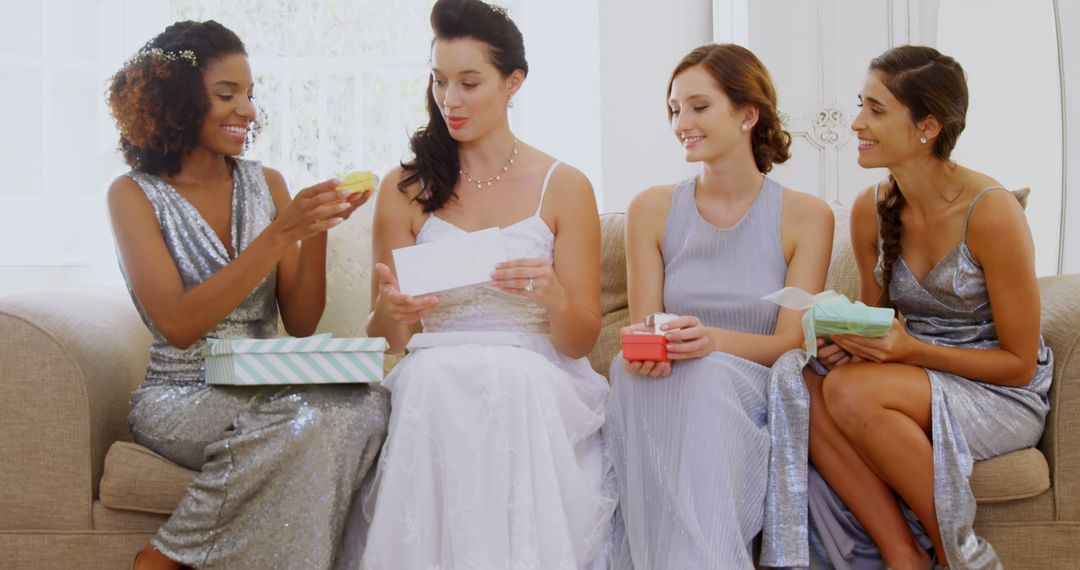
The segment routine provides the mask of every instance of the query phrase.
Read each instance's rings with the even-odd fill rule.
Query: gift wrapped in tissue
[[[817,338],[822,338],[832,334],[847,334],[865,337],[883,337],[888,334],[895,316],[894,310],[890,308],[871,307],[857,301],[853,302],[844,295],[831,290],[814,295],[795,287],[787,287],[765,296],[763,299],[792,310],[806,310],[802,320],[806,351],[809,356],[816,356]]]

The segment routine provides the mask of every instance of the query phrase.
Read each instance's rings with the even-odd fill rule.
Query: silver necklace
[[[510,166],[514,164],[516,155],[518,154],[517,147],[518,141],[515,137],[511,152],[507,160],[497,174],[491,177],[484,179],[475,179],[465,170],[459,168],[459,174],[465,176],[468,184],[474,184],[479,191],[485,186],[490,188],[496,182],[501,180],[501,175],[507,171]]]

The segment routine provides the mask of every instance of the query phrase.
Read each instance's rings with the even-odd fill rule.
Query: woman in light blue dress
[[[753,568],[752,543],[762,526],[769,444],[765,392],[769,367],[778,356],[802,342],[799,313],[779,309],[761,297],[789,285],[817,293],[824,285],[831,248],[833,214],[821,199],[785,188],[764,174],[787,158],[790,139],[778,120],[775,93],[767,71],[752,53],[736,45],[707,45],[690,52],[677,66],[668,87],[668,111],[673,132],[685,151],[687,161],[703,163],[702,173],[678,184],[648,188],[635,198],[627,213],[628,292],[632,322],[640,323],[651,313],[666,312],[680,315],[666,327],[671,363],[627,362],[619,353],[611,367],[612,388],[605,431],[618,482],[620,503],[616,524],[614,568],[644,570]],[[635,324],[623,332],[642,329]]]
[[[820,563],[841,568],[929,568],[931,562],[960,569],[994,569],[1003,567],[991,545],[974,533],[975,500],[968,482],[974,462],[1038,444],[1047,412],[1053,360],[1040,335],[1039,293],[1034,270],[1032,239],[1020,204],[993,179],[948,160],[964,125],[968,95],[963,71],[957,62],[929,47],[903,46],[888,51],[872,61],[860,97],[862,109],[851,126],[859,138],[859,165],[889,168],[889,179],[864,191],[852,205],[852,242],[860,273],[861,297],[864,303],[895,307],[903,317],[883,339],[833,335],[834,345],[822,347],[819,357],[830,370],[824,378],[804,369],[801,350],[784,355],[774,366],[770,391],[770,424],[773,440],[770,503],[789,507],[769,511],[762,554],[763,565],[800,567]],[[807,472],[807,454],[816,471]]]

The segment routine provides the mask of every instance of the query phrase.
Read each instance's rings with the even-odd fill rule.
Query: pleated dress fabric
[[[931,384],[932,443],[934,455],[934,495],[938,522],[946,552],[935,554],[939,563],[960,570],[1001,569],[1002,565],[991,545],[972,530],[977,502],[968,482],[975,462],[1038,444],[1049,408],[1048,395],[1054,366],[1050,349],[1040,340],[1036,372],[1027,386],[1009,387],[975,381],[938,370],[925,369]],[[772,369],[769,392],[769,417],[772,446],[770,476],[761,564],[776,567],[808,567],[867,568],[880,566],[880,556],[863,528],[825,484],[813,485],[808,508],[807,457],[809,396],[801,373],[806,354],[796,349],[782,356]],[[966,242],[968,222],[978,200],[988,192],[1003,189],[993,186],[978,193],[969,207],[962,240],[919,282],[901,257],[895,263],[889,291],[896,309],[905,317],[907,330],[914,338],[932,345],[976,349],[998,349],[999,344],[983,269],[972,256]],[[880,251],[876,279],[882,279]]]
[[[132,396],[129,423],[136,442],[185,467],[199,471],[175,512],[152,539],[152,544],[169,558],[195,568],[301,568],[331,568],[354,493],[374,460],[385,435],[390,400],[383,389],[366,385],[237,387],[207,386],[202,353],[206,337],[272,338],[277,335],[276,271],[270,272],[232,313],[186,350],[171,345],[151,321],[128,282],[132,300],[153,336],[146,379]],[[227,249],[196,208],[168,183],[156,176],[134,171],[127,174],[138,183],[153,207],[166,245],[187,290],[199,285],[232,261]],[[231,247],[237,254],[247,248],[275,217],[275,207],[260,163],[236,159],[233,172]]]
[[[769,451],[765,389],[769,368],[730,354],[715,352],[703,358],[673,362],[670,377],[653,379],[627,372],[620,352],[611,365],[612,389],[605,432],[616,473],[620,502],[613,532],[614,549],[613,568],[645,570],[753,568],[752,544],[761,529]],[[787,271],[780,235],[783,188],[767,177],[751,207],[740,221],[730,228],[717,228],[701,217],[695,202],[695,179],[688,179],[674,189],[663,242],[665,312],[699,317],[705,326],[769,336],[775,330],[778,308],[761,297],[784,287]]]

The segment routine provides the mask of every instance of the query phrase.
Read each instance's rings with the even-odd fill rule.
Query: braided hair
[[[930,47],[905,45],[891,49],[871,61],[869,70],[881,72],[883,83],[892,95],[909,109],[911,120],[916,123],[932,115],[941,123],[941,131],[933,141],[932,155],[943,162],[948,160],[959,136],[965,127],[965,120],[968,103],[968,92],[964,71],[958,62]],[[888,307],[893,306],[889,290],[895,264],[901,253],[902,228],[900,215],[907,202],[895,178],[890,174],[884,197],[876,204],[881,242],[882,293],[877,305]]]

